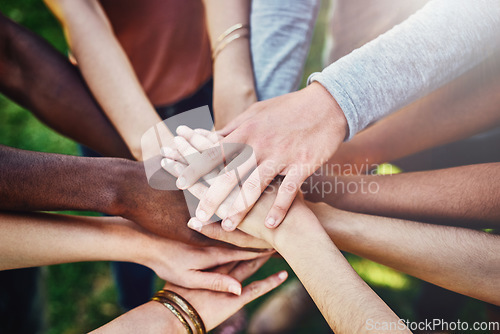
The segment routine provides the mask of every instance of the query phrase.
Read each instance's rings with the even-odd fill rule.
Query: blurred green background
[[[49,328],[48,333],[82,333],[98,327],[121,313],[116,301],[116,294],[110,272],[108,263],[78,263],[52,266],[43,269],[45,275]],[[42,124],[27,111],[0,95],[0,144],[29,150],[78,155],[76,143],[55,133]],[[347,255],[354,268],[396,312],[401,317],[407,319],[415,319],[415,302],[420,290],[420,281],[385,267],[351,255]],[[0,11],[14,20],[41,35],[63,53],[67,51],[63,35],[58,24],[40,0],[2,0],[0,4]],[[321,70],[322,66],[321,60],[329,1],[324,1],[315,33],[309,58],[305,70],[304,81],[309,73]],[[468,300],[460,315],[461,321],[486,321],[484,304],[473,300]],[[315,333],[327,331],[327,327],[320,314],[317,312],[301,323],[298,333]],[[280,269],[289,269],[282,260],[273,259],[257,273],[255,277],[263,277]],[[250,314],[267,296],[247,306]]]

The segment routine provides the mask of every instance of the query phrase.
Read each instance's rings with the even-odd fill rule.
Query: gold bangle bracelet
[[[155,296],[150,300],[159,302],[172,312],[178,319],[182,324],[186,330],[187,334],[193,334],[193,333],[192,329],[187,321],[183,315],[171,304],[170,303],[168,299],[164,297]]]
[[[227,37],[232,33],[240,29],[250,28],[249,27],[249,25],[247,24],[238,23],[230,27],[219,36],[216,41],[216,44],[220,43],[221,41]]]
[[[225,40],[221,43],[220,43],[214,51],[212,55],[212,61],[214,61],[218,55],[227,45],[236,40],[243,37],[247,37],[250,35],[246,34],[236,34]]]
[[[198,334],[206,334],[206,330],[205,326],[201,317],[192,305],[186,300],[181,296],[174,292],[169,290],[159,290],[155,295],[155,297],[163,297],[176,305],[184,312],[188,315],[192,322]]]

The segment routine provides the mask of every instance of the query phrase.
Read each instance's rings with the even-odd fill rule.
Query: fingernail
[[[191,218],[188,222],[187,226],[192,229],[197,231],[200,232],[202,228],[202,223],[198,220],[195,218]]]
[[[166,160],[167,159],[162,159],[161,161],[161,165],[164,169],[165,168],[167,163]]]
[[[288,277],[288,273],[285,271],[281,271],[278,275],[278,277],[280,280],[284,280]]]
[[[238,285],[231,285],[229,288],[229,292],[239,296],[240,294],[241,296],[241,287]]]
[[[208,220],[207,213],[204,211],[200,209],[199,208],[196,212],[196,214],[197,218],[201,220],[202,221],[206,221]]]
[[[270,217],[266,219],[266,224],[271,227],[274,227],[276,224],[276,220],[274,218]]]
[[[176,185],[177,187],[181,189],[185,187],[186,183],[186,182],[185,178],[181,177],[177,180]]]
[[[225,219],[222,224],[223,228],[226,230],[232,230],[233,226],[233,224],[231,220],[229,219]]]
[[[172,153],[172,149],[168,147],[162,147],[160,150],[161,155],[164,156],[168,156]]]

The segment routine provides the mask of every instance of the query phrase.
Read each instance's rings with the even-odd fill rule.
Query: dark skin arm
[[[190,217],[182,191],[165,191],[153,189],[147,182],[142,163],[124,159],[110,158],[89,158],[47,153],[33,152],[0,146],[0,159],[2,166],[0,181],[0,210],[21,211],[58,210],[89,210],[128,218],[156,234],[186,243],[200,245],[219,244],[186,227],[186,223]]]
[[[188,243],[200,245],[219,244],[185,227],[189,217],[183,193],[179,191],[161,191],[151,188],[147,182],[142,163],[112,158],[95,159],[26,151],[0,146],[0,160],[2,164],[0,179],[0,210],[26,211],[49,210],[75,210],[96,211],[112,215],[117,215],[130,219],[156,234]],[[48,125],[63,134],[107,156],[130,158],[130,153],[121,138],[104,115],[88,90],[77,69],[69,63],[67,59],[41,38],[0,14],[0,66],[0,91],[30,110]]]
[[[500,220],[500,199],[498,191],[500,187],[500,163],[489,163],[438,170],[381,176],[364,175],[356,176],[316,176],[313,182],[324,182],[324,185],[332,184],[334,190],[336,181],[338,193],[321,194],[316,191],[305,196],[312,201],[323,201],[338,208],[348,211],[403,219],[463,226],[473,228],[498,228]],[[309,188],[306,185],[303,189],[307,192]],[[343,184],[346,190],[342,191]]]
[[[131,158],[131,155],[121,138],[99,107],[90,93],[79,72],[67,59],[44,40],[35,34],[0,14],[0,51],[0,85],[0,91],[15,102],[28,109],[45,124],[62,134],[71,138],[99,152],[105,156]]]

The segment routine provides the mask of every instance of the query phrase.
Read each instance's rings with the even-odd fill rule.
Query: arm
[[[163,279],[186,288],[207,289],[241,295],[241,282],[229,276],[206,270],[237,261],[245,261],[263,257],[269,257],[269,253],[261,253],[213,247],[196,247],[155,235],[127,220],[116,217],[80,217],[38,213],[26,214],[0,213],[0,252],[1,256],[0,270],[4,270],[85,261],[121,261],[138,263],[151,268]]]
[[[315,176],[311,178],[303,189],[306,193],[306,197],[312,201],[323,201],[340,209],[355,212],[413,220],[441,223],[464,225],[468,227],[479,228],[498,227],[500,216],[500,200],[498,196],[498,190],[500,186],[500,163],[488,163],[430,171],[381,176]],[[310,186],[315,184],[319,186],[312,191]],[[327,193],[321,193],[321,189],[327,189]]]
[[[208,238],[200,238],[199,234],[193,232],[180,222],[189,220],[189,214],[183,194],[179,191],[163,191],[153,189],[147,182],[142,163],[122,159],[108,158],[87,158],[26,151],[0,146],[0,159],[2,163],[2,173],[0,179],[0,210],[30,211],[45,210],[71,210],[96,211],[112,215],[118,215],[129,219],[157,234],[192,244],[213,244]]]
[[[312,75],[310,80],[320,82],[338,103],[346,116],[349,129],[349,139],[373,122],[403,107],[456,78],[492,55],[499,48],[498,35],[500,28],[500,8],[495,0],[481,0],[473,3],[466,0],[433,0],[401,24],[327,67],[322,73]]]
[[[500,104],[500,63],[497,52],[493,57],[477,66],[466,74],[447,85],[380,121],[358,134],[350,141],[341,145],[329,163],[356,167],[361,173],[368,172],[366,165],[370,166],[398,159],[424,150],[453,142],[492,128],[500,124],[500,114],[497,109]]]
[[[362,215],[338,210],[322,203],[309,205],[318,218],[332,239],[341,249],[377,262],[453,291],[497,305],[500,305],[500,274],[497,269],[500,265],[498,254],[500,250],[500,236],[469,229],[425,224],[382,217]]]
[[[302,282],[334,332],[339,333],[375,333],[368,327],[370,322],[398,324],[399,318],[370,288],[356,273],[323,229],[319,221],[311,211],[307,209],[301,199],[297,199],[283,223],[277,230],[266,229],[260,222],[268,207],[272,202],[267,199],[263,199],[265,204],[251,211],[239,228],[245,232],[257,237],[262,238],[274,246],[292,268]],[[392,332],[409,332],[405,326],[400,326]],[[264,193],[263,198],[270,195]]]
[[[41,38],[0,14],[0,47],[4,51],[0,53],[0,91],[13,100],[31,111],[46,124],[62,134],[90,147],[107,156],[115,156],[129,158],[130,154],[122,140],[109,121],[104,115],[88,90],[77,69],[69,63],[67,59]]]
[[[293,6],[284,1],[253,0],[251,12],[251,41],[252,59],[255,76],[255,85],[259,100],[265,100],[292,92],[298,88],[302,75],[302,70],[306,61],[311,42],[317,15],[320,8],[320,0],[302,0],[294,1]]]
[[[51,9],[62,24],[73,54],[77,60],[81,71],[90,89],[105,112],[122,137],[135,158],[142,159],[141,144],[141,137],[147,130],[161,121],[145,94],[126,55],[114,35],[111,27],[99,2],[87,0],[70,1],[62,0],[47,0],[46,4]]]
[[[254,85],[254,79],[250,49],[249,36],[239,38],[226,46],[216,57],[213,64],[214,70],[214,109],[215,125],[218,130],[257,100]],[[250,1],[212,0],[204,0],[209,35],[213,52],[217,44],[217,39],[229,28],[238,23],[248,25],[250,21]],[[228,36],[243,35],[248,33],[249,29],[241,29]]]

